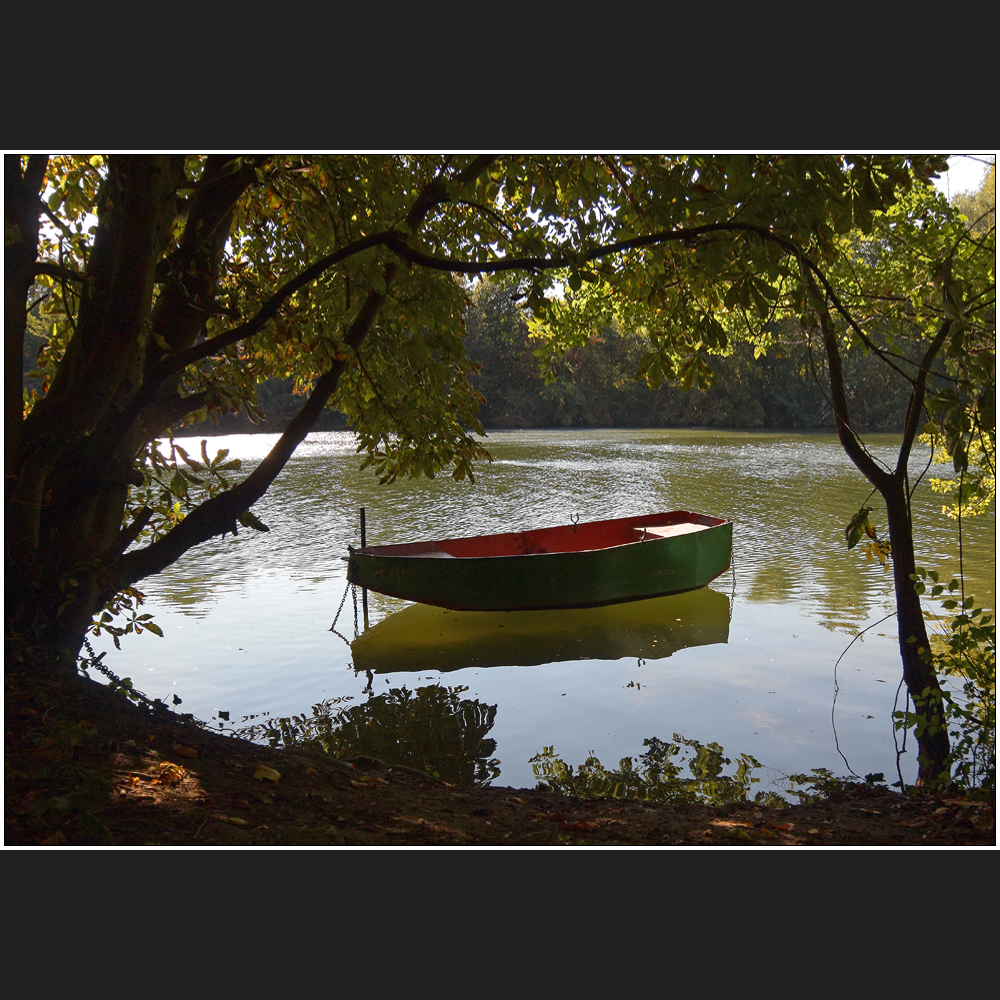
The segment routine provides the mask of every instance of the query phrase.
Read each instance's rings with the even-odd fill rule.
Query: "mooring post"
[[[366,518],[365,509],[363,506],[360,510],[360,518],[361,540],[362,549],[366,548]],[[363,623],[366,631],[369,627],[367,594],[367,589],[363,587],[362,592]]]

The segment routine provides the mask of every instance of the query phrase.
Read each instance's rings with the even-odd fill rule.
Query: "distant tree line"
[[[543,381],[526,317],[516,301],[516,289],[503,283],[481,282],[475,286],[466,319],[466,346],[469,356],[481,366],[473,385],[485,398],[479,414],[485,428],[628,427],[718,427],[793,430],[835,427],[832,411],[813,374],[813,365],[822,380],[825,373],[825,358],[809,356],[804,347],[789,340],[757,359],[751,342],[734,342],[730,355],[713,358],[717,382],[706,391],[669,385],[653,390],[634,376],[648,347],[639,335],[606,327],[585,346],[568,352],[553,366],[554,382]],[[857,351],[846,358],[845,375],[860,430],[899,430],[905,413],[909,385],[901,379],[888,382],[880,362]],[[174,432],[195,435],[281,431],[302,405],[302,397],[294,394],[291,380],[270,379],[258,385],[258,406],[263,418],[255,423],[243,412],[224,415],[217,423],[207,420]],[[46,349],[45,325],[33,309],[24,343],[24,375],[36,367],[36,351]],[[335,410],[326,410],[315,429],[323,431],[348,429],[346,417]],[[41,390],[41,379],[25,378],[27,388]]]
[[[717,381],[706,391],[669,385],[653,390],[634,376],[648,347],[640,335],[607,327],[581,348],[568,351],[553,367],[554,380],[546,385],[541,376],[529,328],[511,287],[483,282],[475,287],[466,320],[468,355],[482,367],[473,382],[485,398],[479,417],[486,428],[569,427],[720,427],[794,430],[835,426],[833,412],[814,375],[825,378],[825,357],[811,356],[790,330],[766,355],[756,358],[752,342],[733,342],[730,355],[712,358]],[[846,356],[845,377],[859,430],[899,430],[904,418],[909,385],[904,379],[886,380],[884,365],[858,351]]]

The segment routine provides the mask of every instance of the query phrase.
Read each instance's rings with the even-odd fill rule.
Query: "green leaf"
[[[267,532],[271,529],[261,521],[248,509],[236,515],[241,525],[252,528],[258,531]]]
[[[871,527],[868,517],[873,508],[866,507],[862,507],[854,516],[845,530],[845,534],[848,550],[852,549],[857,545],[861,538],[866,532],[870,532],[870,537],[875,537],[874,531]]]
[[[182,472],[178,470],[171,479],[169,486],[170,493],[179,498],[184,498],[187,494],[187,482]]]

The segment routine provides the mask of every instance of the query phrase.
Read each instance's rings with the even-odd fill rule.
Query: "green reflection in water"
[[[752,793],[752,787],[762,780],[753,773],[764,766],[751,755],[741,754],[735,760],[735,774],[722,773],[734,762],[717,743],[704,744],[674,733],[671,744],[652,737],[643,741],[646,751],[635,761],[630,757],[621,758],[617,769],[608,771],[597,757],[591,756],[574,771],[549,746],[530,759],[536,778],[555,791],[585,798],[631,798],[663,803],[683,802],[719,805],[744,802],[780,807],[786,803],[776,792],[759,790]]]
[[[191,609],[202,615],[207,613],[207,606],[218,600],[218,596],[213,592],[214,584],[211,576],[199,576],[189,575],[180,584],[172,586],[169,590],[165,590],[159,596],[166,606],[175,606],[181,610]]]
[[[239,730],[236,735],[256,741],[266,741],[273,746],[296,746],[319,750],[341,760],[361,756],[377,758],[389,764],[405,765],[429,773],[457,786],[487,785],[500,774],[499,761],[495,759],[496,741],[487,737],[496,720],[497,706],[461,698],[467,687],[446,688],[440,685],[431,685],[411,691],[404,686],[369,698],[366,702],[348,707],[339,699],[331,699],[314,706],[311,715],[275,719]]]
[[[746,600],[763,603],[772,601],[778,603],[791,601],[796,590],[797,574],[793,574],[789,566],[781,562],[774,562],[761,565],[755,573],[751,584],[746,594]]]
[[[652,737],[642,742],[648,749],[635,761],[630,757],[621,758],[617,770],[607,770],[596,756],[592,755],[575,770],[554,753],[554,747],[547,747],[530,759],[535,776],[544,785],[563,794],[585,798],[624,798],[663,803],[698,803],[719,806],[736,803],[747,803],[774,808],[783,808],[792,802],[803,804],[815,803],[841,788],[849,779],[837,777],[827,768],[816,768],[805,774],[767,776],[768,783],[779,791],[752,789],[764,779],[756,773],[765,767],[750,754],[740,754],[735,760],[735,773],[722,773],[734,763],[719,743],[705,744],[675,733],[671,744]],[[865,775],[864,780],[870,784],[883,784],[886,776],[880,773]]]
[[[682,594],[590,609],[500,612],[458,612],[417,604],[396,612],[363,633],[351,644],[354,667],[375,673],[432,669],[444,672],[461,668],[512,665],[528,666],[583,659],[617,660],[623,658],[661,659],[690,647],[728,642],[730,605],[728,597],[708,587]]]

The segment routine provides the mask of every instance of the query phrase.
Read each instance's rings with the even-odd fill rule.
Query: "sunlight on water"
[[[360,705],[382,693],[442,685],[467,688],[460,698],[497,709],[490,721],[500,784],[533,785],[532,759],[548,746],[567,763],[579,764],[593,753],[608,766],[643,753],[643,740],[681,734],[691,740],[720,743],[731,757],[751,753],[779,785],[782,775],[823,767],[838,773],[896,772],[896,744],[890,720],[901,671],[893,619],[872,628],[847,652],[836,673],[839,692],[834,710],[834,664],[856,633],[892,612],[892,577],[844,546],[843,527],[871,492],[831,435],[649,430],[585,431],[496,432],[485,442],[496,460],[478,470],[475,487],[443,478],[378,486],[374,476],[361,472],[352,434],[311,434],[255,512],[272,530],[208,542],[141,586],[166,638],[128,637],[120,654],[109,645],[108,665],[152,697],[181,696],[184,710],[206,720],[225,710],[233,721],[308,714],[316,704]],[[564,633],[551,661],[520,666],[514,644],[490,657],[491,637],[472,637],[468,667],[452,651],[436,666],[422,653],[407,670],[396,657],[389,672],[357,672],[351,664],[356,612],[346,582],[346,546],[359,544],[358,508],[367,509],[369,545],[478,534],[661,511],[687,509],[734,519],[734,571],[713,583],[726,618],[725,630],[687,645],[669,638],[669,628],[690,630],[707,612],[668,614],[651,623],[591,622],[580,630],[580,655]],[[940,514],[941,500],[923,488],[913,503],[919,564],[949,574],[957,568],[957,525]],[[967,589],[986,607],[995,607],[995,514],[964,525]],[[227,447],[249,473],[274,442],[272,434],[210,439],[209,452]],[[371,593],[369,618],[372,626],[407,605]],[[874,436],[871,447],[886,460],[892,456],[893,436]],[[916,776],[912,740],[901,766],[907,781]],[[872,520],[884,531],[885,514],[876,507]],[[201,450],[196,440],[182,443],[193,456]],[[343,599],[336,633],[329,631]]]

